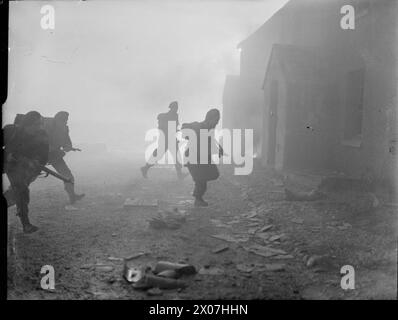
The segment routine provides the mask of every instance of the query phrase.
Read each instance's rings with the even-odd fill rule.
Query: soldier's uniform
[[[25,233],[35,232],[38,229],[30,223],[28,215],[29,211],[28,207],[30,199],[29,190],[29,186],[37,177],[41,171],[41,167],[47,163],[48,159],[49,146],[48,137],[46,133],[42,128],[32,133],[25,131],[23,126],[8,125],[3,128],[3,149],[4,163],[3,172],[5,172],[10,182],[10,188],[4,194],[8,207],[16,204],[17,210],[17,214],[21,221]]]
[[[44,127],[48,135],[49,139],[49,156],[48,163],[60,174],[74,182],[74,177],[71,171],[67,165],[64,159],[65,153],[73,150],[71,139],[69,133],[69,127],[65,124],[60,124],[60,122],[56,121],[57,115],[62,115],[67,117],[69,115],[65,112],[60,112],[53,118],[45,118]],[[64,182],[64,188],[68,195],[69,199],[72,204],[84,196],[85,195],[77,195],[75,192],[73,183]]]

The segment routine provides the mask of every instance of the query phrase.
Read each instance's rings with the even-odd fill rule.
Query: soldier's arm
[[[73,149],[72,143],[69,133],[69,128],[67,125],[66,130],[65,139],[63,147],[63,150],[66,152],[72,151]]]

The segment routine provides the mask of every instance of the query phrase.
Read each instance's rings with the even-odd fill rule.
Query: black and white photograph
[[[5,300],[138,300],[148,304],[143,313],[171,319],[197,315],[213,317],[251,314],[249,301],[294,300],[397,300],[398,162],[397,154],[398,0],[70,0],[26,1],[0,1],[1,27],[2,179],[2,242]],[[189,306],[167,307],[164,301],[197,301]]]

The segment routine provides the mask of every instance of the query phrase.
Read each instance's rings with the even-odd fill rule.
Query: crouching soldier
[[[73,204],[84,197],[84,194],[76,194],[74,188],[74,178],[71,171],[67,165],[64,159],[66,152],[73,151],[80,151],[80,149],[74,148],[72,145],[71,139],[69,135],[69,129],[67,124],[69,115],[69,112],[61,111],[55,115],[53,119],[49,118],[45,118],[44,126],[49,138],[49,158],[48,162],[57,172],[65,177],[70,179],[71,182],[64,182],[64,186],[69,198],[70,204]]]
[[[214,135],[208,137],[207,163],[200,163],[200,154],[206,150],[200,150],[201,143],[200,142],[200,133],[201,129],[208,130],[209,132],[215,128],[220,119],[220,113],[218,109],[212,109],[206,113],[205,121],[199,122],[187,123],[182,125],[182,130],[186,129],[190,129],[194,131],[196,135],[196,143],[197,163],[192,163],[188,162],[186,165],[192,177],[195,184],[193,194],[195,200],[194,205],[197,207],[201,207],[208,206],[208,203],[202,198],[207,189],[207,182],[218,179],[219,175],[219,172],[216,164],[212,163],[212,156],[214,148],[211,147],[215,145]],[[221,158],[223,154],[223,149],[218,145],[218,154]],[[190,147],[186,151],[185,156],[189,157]]]
[[[48,161],[49,146],[48,137],[42,126],[42,118],[39,112],[33,111],[29,111],[17,124],[7,125],[3,128],[3,147],[4,164],[3,171],[7,176],[10,183],[10,187],[4,194],[8,207],[16,204],[17,210],[17,214],[22,224],[24,233],[31,233],[37,231],[37,227],[30,223],[28,214],[29,212],[28,207],[30,198],[29,191],[29,186],[37,177],[40,173],[42,168]]]

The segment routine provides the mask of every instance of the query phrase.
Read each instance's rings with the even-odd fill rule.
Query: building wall
[[[397,1],[391,0],[370,1],[367,12],[359,12],[355,30],[344,30],[340,29],[340,6],[350,3],[356,5],[358,1],[329,1],[315,4],[309,1],[299,0],[287,5],[283,13],[273,19],[241,45],[241,67],[242,101],[250,101],[250,107],[254,114],[260,114],[266,106],[266,102],[259,92],[273,43],[291,44],[301,46],[312,46],[319,49],[324,56],[328,57],[328,86],[325,91],[323,104],[335,112],[335,122],[337,133],[330,136],[333,153],[330,157],[335,165],[335,169],[357,176],[370,173],[376,178],[386,178],[391,175],[391,170],[396,160],[389,152],[389,142],[396,134],[392,128],[391,119],[395,117],[397,77],[397,27],[396,23],[397,11]],[[345,146],[341,133],[344,125],[342,111],[345,101],[345,85],[343,80],[346,73],[363,65],[365,70],[365,87],[363,105],[363,135],[360,147]],[[262,121],[257,120],[256,127]]]

